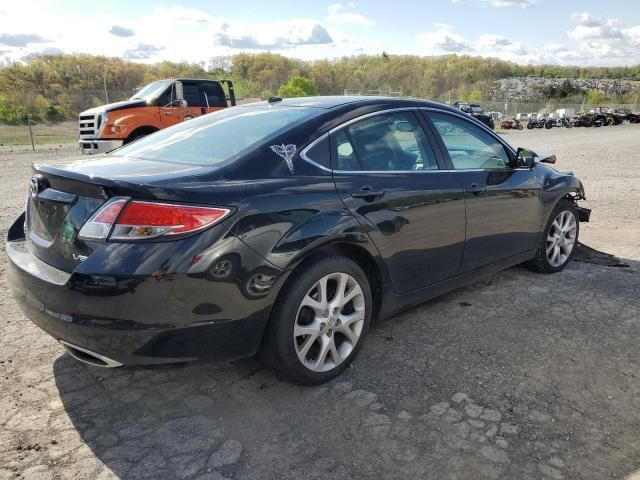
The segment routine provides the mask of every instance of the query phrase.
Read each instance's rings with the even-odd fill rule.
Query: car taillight
[[[191,233],[213,225],[221,220],[229,214],[231,210],[223,208],[192,206],[141,201],[132,201],[122,198],[116,198],[101,207],[82,228],[79,233],[79,238],[87,240],[138,240]]]

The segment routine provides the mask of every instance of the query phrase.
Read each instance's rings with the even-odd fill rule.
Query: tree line
[[[403,95],[441,100],[482,100],[484,91],[497,80],[509,77],[535,77],[581,79],[613,79],[640,78],[640,66],[612,68],[604,67],[567,67],[551,65],[521,65],[493,58],[452,55],[426,57],[407,55],[391,55],[384,53],[380,55],[357,55],[328,60],[306,61],[271,53],[252,54],[242,53],[233,56],[212,58],[208,63],[164,62],[150,65],[126,61],[122,59],[82,54],[36,56],[23,63],[16,63],[0,68],[0,123],[21,123],[28,113],[35,121],[58,121],[72,118],[86,108],[127,98],[138,88],[156,79],[174,77],[229,78],[234,81],[238,98],[257,97],[264,98],[281,93],[293,95],[311,89],[321,95],[339,95],[346,91],[366,92],[379,90],[398,92]],[[299,77],[309,80],[313,85],[302,88]]]

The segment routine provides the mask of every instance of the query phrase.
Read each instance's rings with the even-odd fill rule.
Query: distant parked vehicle
[[[523,126],[521,121],[515,118],[512,120],[503,120],[500,125],[501,129],[513,129],[522,130]]]
[[[543,116],[539,116],[537,114],[535,119],[532,119],[528,122],[527,127],[529,129],[540,128],[544,128],[546,120]]]
[[[603,107],[596,107],[589,112],[593,115],[595,121],[600,121],[603,126],[617,125],[622,123],[622,119],[621,119],[616,115],[611,112],[609,108]]]
[[[127,144],[147,135],[181,122],[225,108],[236,105],[233,83],[229,80],[212,80],[182,78],[159,80],[151,83],[140,89],[128,100],[104,105],[85,110],[79,114],[79,145],[82,154],[101,154]],[[227,86],[228,98],[224,90],[223,85]]]
[[[601,127],[603,124],[602,119],[595,116],[591,114],[583,113],[579,113],[578,115],[572,118],[571,122],[573,126],[578,127]]]
[[[640,123],[640,113],[635,113],[630,110],[626,108],[617,108],[612,110],[614,114],[618,115],[622,120],[622,121],[626,120],[630,123]]]
[[[572,128],[572,123],[565,117],[561,117],[556,119],[551,118],[547,119],[545,123],[545,127],[546,129],[550,129],[554,127],[561,127]]]
[[[453,107],[475,118],[488,127],[494,129],[495,125],[493,120],[490,116],[485,113],[480,105],[476,104],[472,104],[464,102],[454,102]]]

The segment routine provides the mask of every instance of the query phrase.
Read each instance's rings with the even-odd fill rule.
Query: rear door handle
[[[370,199],[372,200],[376,198],[384,196],[385,191],[381,189],[377,189],[370,186],[364,186],[358,191],[350,193],[353,198],[366,199]]]
[[[473,194],[474,196],[478,196],[485,193],[486,191],[486,186],[483,186],[475,184],[471,184],[471,185],[465,188],[465,192]]]

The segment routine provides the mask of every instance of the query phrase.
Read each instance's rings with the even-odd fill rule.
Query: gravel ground
[[[593,222],[581,230],[586,244],[622,256],[630,267],[618,268],[574,262],[562,273],[545,277],[517,267],[413,309],[373,328],[356,362],[337,380],[323,387],[305,388],[285,383],[254,359],[230,363],[198,363],[179,367],[103,370],[75,362],[50,338],[26,320],[7,291],[4,255],[0,260],[0,477],[33,479],[182,478],[223,479],[311,478],[546,479],[626,479],[640,472],[640,368],[636,359],[640,330],[640,225],[634,208],[640,201],[640,127],[625,126],[594,129],[506,132],[511,143],[558,154],[558,167],[573,169],[585,182]],[[23,205],[30,164],[75,154],[75,145],[51,151],[19,152],[1,148],[0,231],[2,238]]]

